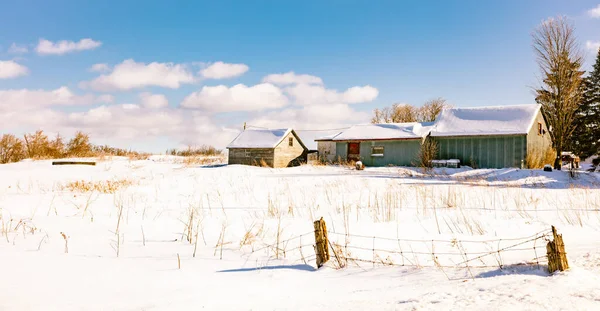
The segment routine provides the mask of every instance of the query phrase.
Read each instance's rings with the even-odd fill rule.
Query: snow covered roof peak
[[[477,107],[465,108],[453,108],[444,110],[437,119],[431,131],[431,136],[466,136],[489,135],[504,135],[527,134],[529,131],[540,109],[541,105],[537,104],[528,104],[526,105],[500,106]]]
[[[354,140],[390,140],[413,139],[419,139],[427,135],[428,132],[433,123],[429,122],[412,122],[410,123],[389,123],[363,124],[355,125],[332,137],[324,137],[317,140],[331,140],[335,141]]]
[[[293,130],[291,128],[283,129],[271,129],[253,128],[249,128],[241,132],[226,148],[274,148]]]

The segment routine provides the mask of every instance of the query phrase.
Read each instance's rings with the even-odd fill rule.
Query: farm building
[[[430,133],[431,137],[439,144],[439,159],[459,159],[462,164],[477,168],[525,167],[527,155],[542,158],[544,152],[551,147],[551,140],[546,123],[541,112],[541,105],[525,105],[448,109],[442,112],[436,121]]]
[[[330,162],[341,160],[354,161],[361,160],[366,166],[383,166],[390,165],[409,166],[413,164],[420,149],[421,142],[428,133],[432,123],[416,123],[361,124],[353,126],[346,130],[337,134],[317,139],[319,154]]]
[[[356,125],[337,134],[316,139],[320,156],[332,162],[338,160],[361,160],[366,166],[384,166],[391,165],[410,166],[415,162],[423,140],[428,136],[437,142],[439,147],[438,160],[458,159],[462,165],[485,168],[522,167],[527,156],[536,156],[541,158],[544,152],[551,147],[551,141],[547,126],[541,112],[541,105],[519,105],[517,106],[506,106],[446,109],[433,123],[401,123]]]
[[[296,164],[306,156],[308,150],[303,143],[292,129],[257,129],[253,128],[242,131],[227,147],[228,151],[228,164],[239,164],[260,166],[265,165],[271,167],[278,168],[291,166]]]

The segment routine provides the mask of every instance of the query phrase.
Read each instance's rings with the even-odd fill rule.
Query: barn
[[[462,164],[477,168],[491,168],[526,167],[526,156],[542,157],[542,155],[552,144],[546,123],[541,112],[541,105],[533,105],[496,106],[488,107],[462,108],[447,109],[440,114],[429,134],[439,145],[439,159],[459,159]]]
[[[227,146],[228,152],[228,163],[259,166],[266,166],[276,168],[286,167],[296,165],[305,158],[308,150],[296,133],[291,129],[268,129],[250,128],[243,131]]]
[[[385,166],[389,165],[408,166],[412,165],[416,159],[422,141],[428,133],[432,123],[421,123],[416,122],[412,123],[358,124],[337,134],[324,137],[317,139],[318,149],[322,158],[331,162],[339,160],[350,161],[356,161],[361,160],[366,166]]]
[[[389,165],[414,166],[422,141],[427,138],[436,141],[439,148],[438,159],[459,159],[461,164],[479,168],[525,167],[527,156],[541,157],[551,145],[551,140],[546,123],[541,112],[541,105],[527,105],[502,106],[446,109],[442,112],[435,122],[427,123],[362,124],[353,126],[337,134],[316,139],[320,156],[331,162],[342,160],[346,161],[361,160],[366,166],[385,166]]]

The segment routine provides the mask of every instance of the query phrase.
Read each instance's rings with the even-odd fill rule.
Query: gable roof
[[[346,130],[345,130],[338,134],[331,135],[317,139],[323,141],[329,140],[334,141],[365,140],[393,140],[420,139],[425,136],[426,136],[434,122],[413,122],[411,123],[393,123],[371,124],[365,124],[355,125]]]
[[[468,136],[491,135],[506,135],[527,134],[533,125],[541,107],[539,104],[530,104],[526,105],[504,106],[484,107],[462,108],[453,108],[444,110],[437,119],[431,131],[431,136],[437,137],[444,136]]]
[[[234,148],[276,148],[286,136],[291,133],[295,136],[300,144],[305,148],[307,148],[295,132],[291,128],[283,129],[268,129],[250,128],[243,131],[226,147],[227,149]]]

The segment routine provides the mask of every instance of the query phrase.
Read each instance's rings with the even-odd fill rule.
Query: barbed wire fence
[[[544,265],[551,266],[548,255],[556,256],[565,261],[565,266],[568,267],[561,235],[557,235],[555,228],[544,230],[528,236],[513,238],[481,239],[411,239],[361,235],[324,229],[318,230],[317,222],[326,229],[323,218],[315,222],[315,230],[254,249],[246,255],[248,260],[258,254],[265,255],[270,258],[283,259],[293,263],[303,263],[308,266],[310,261],[316,260],[318,268],[329,260],[334,269],[342,269],[352,265],[363,268],[365,264],[375,266],[390,266],[422,268],[427,267],[439,268],[448,277],[444,269],[456,269],[468,271],[470,277],[475,278],[471,269],[484,268],[494,268],[503,269],[507,267],[528,266],[540,268]],[[549,243],[558,243],[558,248],[550,248]]]

